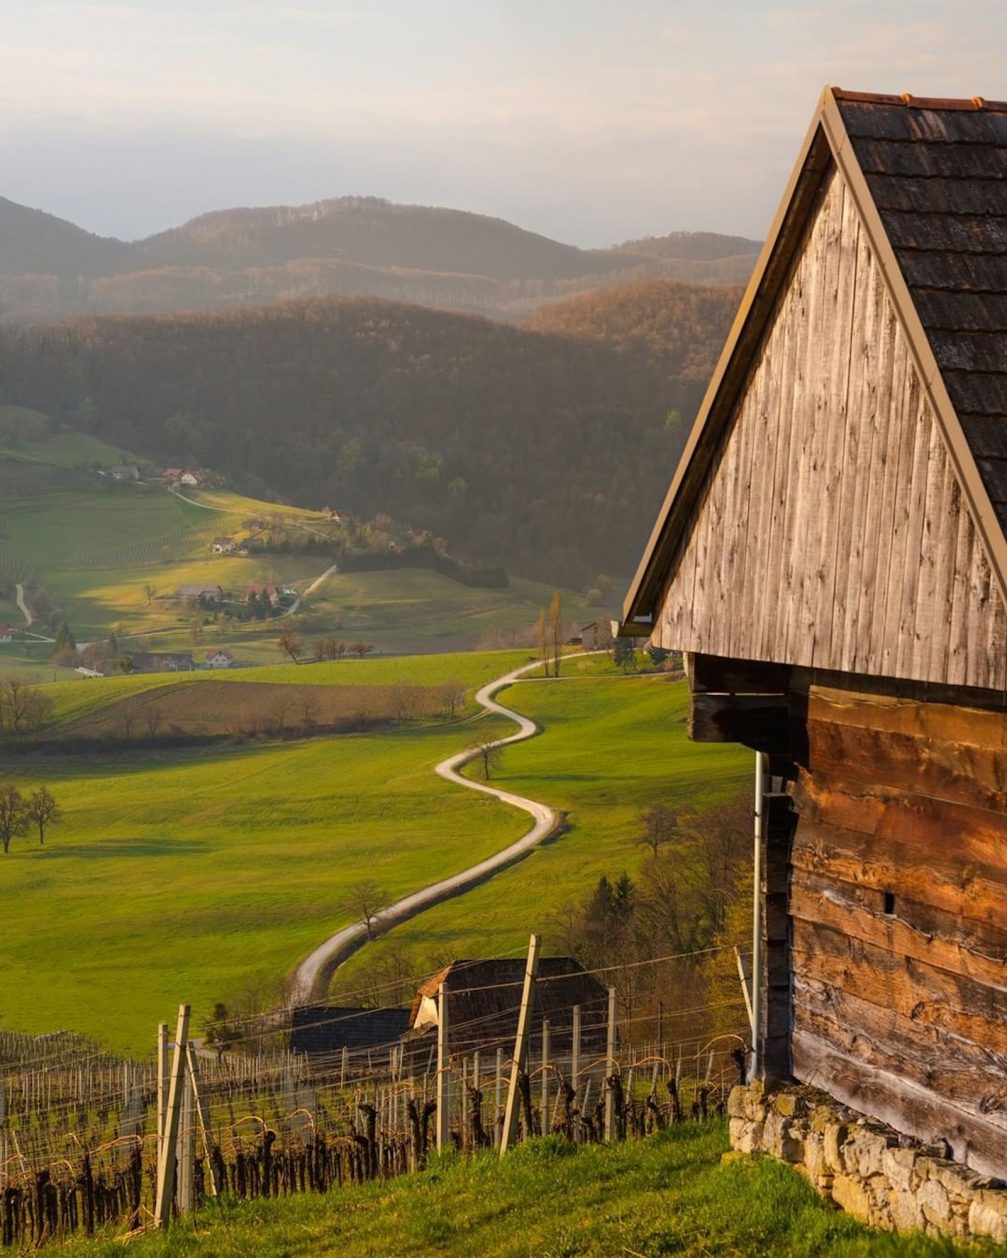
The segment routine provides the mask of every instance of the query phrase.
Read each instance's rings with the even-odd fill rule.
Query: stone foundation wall
[[[959,1238],[984,1237],[1007,1243],[1007,1186],[1003,1181],[986,1178],[947,1158],[947,1148],[915,1144],[882,1123],[855,1113],[816,1089],[800,1086],[774,1088],[757,1081],[733,1089],[727,1102],[732,1148],[746,1154],[765,1153],[792,1165],[812,1183],[822,1196],[871,1226],[898,1231],[917,1229],[927,1234]]]

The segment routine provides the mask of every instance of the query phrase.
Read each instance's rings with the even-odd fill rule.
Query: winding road
[[[412,918],[421,912],[461,892],[466,891],[524,856],[555,831],[560,819],[557,812],[545,804],[462,776],[458,770],[482,754],[478,748],[468,748],[438,763],[435,770],[439,776],[458,785],[493,796],[530,814],[534,824],[519,839],[495,854],[457,874],[430,885],[392,904],[372,920],[371,933],[381,933]],[[311,953],[295,970],[294,1002],[322,998],[333,972],[369,938],[364,922],[357,922],[334,934]],[[538,732],[534,722],[497,701],[494,695],[540,665],[539,660],[512,671],[482,687],[474,696],[485,712],[505,716],[519,725],[516,732],[493,742],[492,746],[500,747],[526,740]]]

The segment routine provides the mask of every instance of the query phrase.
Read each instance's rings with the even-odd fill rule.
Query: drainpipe
[[[767,782],[768,758],[763,752],[755,752],[754,809],[752,947],[751,999],[753,1030],[749,1078],[757,1078],[763,1075],[762,1008],[763,939],[762,922],[762,876],[765,830],[765,813],[764,804]]]

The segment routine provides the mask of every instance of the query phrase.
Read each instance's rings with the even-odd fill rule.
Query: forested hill
[[[0,317],[9,322],[35,322],[86,313],[134,313],[247,304],[287,298],[364,294],[511,319],[527,313],[547,301],[601,286],[654,277],[706,283],[735,283],[746,278],[754,260],[754,242],[708,233],[685,233],[630,242],[612,249],[585,250],[547,238],[497,218],[438,207],[396,205],[378,198],[342,197],[301,206],[281,206],[215,211],[140,241],[126,242],[91,235],[73,224],[0,198]]]
[[[32,405],[71,425],[165,462],[215,467],[238,486],[310,506],[329,506],[371,517],[380,512],[446,539],[454,553],[483,562],[502,563],[514,572],[566,584],[593,583],[599,574],[625,576],[635,564],[706,381],[692,367],[680,374],[672,357],[663,363],[651,346],[611,345],[592,337],[540,331],[366,298],[286,303],[259,309],[169,316],[87,319],[0,340],[0,401]],[[713,361],[731,315],[727,299],[709,310],[708,361]]]
[[[628,353],[643,355],[651,365],[682,379],[705,383],[712,373],[742,292],[740,288],[704,287],[652,280],[610,289],[595,290],[564,301],[548,304],[527,318],[522,326],[537,331],[599,341]]]

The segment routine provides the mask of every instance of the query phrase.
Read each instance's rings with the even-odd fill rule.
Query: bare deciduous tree
[[[25,807],[26,815],[28,819],[38,830],[40,846],[44,844],[44,838],[47,828],[52,825],[57,824],[62,820],[62,811],[56,800],[45,785],[41,785],[30,796]]]
[[[492,773],[499,768],[501,756],[501,749],[494,739],[482,739],[475,744],[476,758],[480,763],[484,780],[490,780]]]
[[[374,928],[377,919],[390,902],[389,894],[372,880],[365,879],[352,884],[347,890],[341,902],[341,906],[360,920],[364,926],[369,940],[374,939]]]
[[[11,840],[15,837],[26,834],[30,824],[26,802],[18,789],[10,783],[0,784],[0,841],[4,854],[8,853]]]
[[[285,627],[280,633],[277,639],[277,646],[279,650],[287,655],[291,661],[296,663],[302,645],[300,636],[293,628]]]
[[[664,804],[655,804],[641,810],[639,817],[640,828],[635,841],[640,844],[650,848],[653,856],[657,856],[661,845],[671,840],[674,836],[678,827],[678,815]]]

